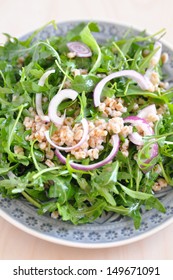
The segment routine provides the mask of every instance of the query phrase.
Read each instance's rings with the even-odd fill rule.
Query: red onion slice
[[[48,115],[50,119],[54,124],[58,126],[58,125],[62,125],[63,122],[65,118],[65,112],[63,116],[59,117],[57,114],[57,109],[60,104],[63,100],[68,99],[75,100],[78,94],[77,92],[71,89],[64,89],[57,93],[51,100],[49,104],[48,111]]]
[[[155,53],[151,59],[150,65],[151,64],[149,68],[153,68],[154,67],[159,63],[161,56],[162,50],[162,46],[161,42],[157,41],[156,41],[154,45],[154,49],[155,51],[158,47],[159,48],[156,53]]]
[[[154,132],[147,121],[144,119],[137,116],[129,116],[124,119],[124,123],[129,123],[136,127],[140,126],[140,128],[144,133],[145,136],[149,135],[153,135],[154,133]],[[144,142],[141,135],[137,132],[134,132],[129,135],[129,140],[136,145],[143,145],[144,143]]]
[[[36,96],[36,109],[37,113],[41,119],[42,121],[49,122],[50,120],[48,116],[44,115],[44,113],[42,107],[42,93],[37,93]],[[55,73],[55,70],[53,69],[51,70],[49,70],[44,73],[41,77],[38,83],[39,86],[44,86],[45,81],[49,76],[50,74]]]
[[[157,112],[155,104],[151,104],[153,105],[150,105],[139,111],[140,112],[136,115],[141,118],[147,119],[148,115],[152,114],[157,115]]]
[[[67,43],[67,46],[70,51],[75,53],[77,57],[91,57],[92,55],[92,53],[89,47],[85,44],[77,41],[75,41]]]
[[[134,132],[130,134],[129,135],[128,137],[131,142],[136,145],[142,146],[144,143],[142,136],[137,132]]]
[[[150,163],[151,160],[155,158],[158,154],[158,145],[159,144],[156,143],[152,144],[151,148],[150,157],[150,158],[143,162],[146,163]]]
[[[49,122],[50,120],[50,118],[48,116],[44,115],[44,113],[42,107],[42,93],[36,93],[36,102],[35,100],[36,104],[36,109],[37,113],[41,120],[45,122]]]
[[[153,90],[153,86],[151,82],[149,80],[139,73],[133,70],[121,70],[123,71],[116,72],[111,74],[104,78],[96,85],[93,96],[95,108],[99,106],[101,102],[100,100],[102,91],[106,83],[113,79],[120,77],[126,77],[131,79],[135,81],[142,90],[148,90],[152,91]]]
[[[119,137],[118,135],[113,135],[112,138],[113,143],[113,147],[110,153],[106,158],[101,161],[100,162],[88,165],[84,165],[72,162],[70,162],[70,166],[75,169],[78,170],[88,171],[91,170],[98,168],[107,164],[115,157],[119,149],[120,142]],[[55,153],[59,160],[64,164],[66,164],[66,159],[57,148],[55,152]]]
[[[156,156],[157,158],[157,156],[159,152],[159,148],[157,143],[155,143],[151,145],[150,156],[150,157],[142,162],[145,164],[149,164]],[[140,164],[140,167],[144,173],[146,173],[152,169],[154,165],[152,165],[148,167],[142,164]]]
[[[56,145],[50,138],[49,133],[49,131],[46,131],[45,134],[47,141],[55,148],[59,150],[70,151],[79,147],[86,141],[88,135],[89,129],[88,123],[86,119],[84,117],[81,121],[83,128],[83,135],[81,139],[76,145],[69,147],[64,147]]]
[[[144,118],[141,118],[137,116],[129,116],[125,118],[124,117],[124,122],[127,123],[133,123],[131,124],[140,123],[138,124],[143,123],[149,124],[148,123]]]
[[[134,126],[140,126],[140,127],[143,131],[145,136],[154,135],[154,132],[152,128],[150,127],[148,122],[144,119],[137,116],[130,116],[124,119],[124,123],[130,123]],[[141,136],[138,132],[135,132],[129,135],[129,140],[133,143],[137,145],[143,145],[144,143]],[[158,144],[156,143],[152,143],[154,144],[151,144],[150,154],[150,158],[146,160],[144,160],[144,163],[147,164],[158,155]],[[140,165],[141,170],[142,169],[145,169],[145,166]]]
[[[153,135],[154,133],[153,129],[152,129],[147,121],[143,118],[141,118],[137,116],[129,116],[125,118],[124,119],[124,123],[130,123],[134,126],[136,126],[134,127],[140,126],[140,129],[143,130],[145,136],[149,135]]]
[[[44,86],[46,80],[49,76],[50,74],[55,73],[55,70],[53,69],[51,70],[49,70],[44,73],[39,80],[38,85],[40,86]]]

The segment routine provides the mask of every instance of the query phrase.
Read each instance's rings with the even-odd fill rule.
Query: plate
[[[133,221],[126,217],[111,213],[103,215],[93,223],[84,225],[73,225],[69,222],[64,222],[60,220],[55,220],[49,217],[48,215],[42,216],[37,215],[35,208],[23,199],[19,200],[12,200],[0,197],[0,215],[14,225],[28,233],[45,240],[64,245],[87,248],[103,248],[124,245],[139,240],[152,234],[173,222],[173,189],[168,188],[157,195],[166,208],[166,214],[161,213],[154,209],[150,211],[143,210],[142,217],[143,217],[140,229],[136,230],[134,228]],[[129,29],[129,27],[119,24],[103,22],[98,22],[101,33],[94,35],[99,42],[103,42],[108,39],[114,37],[117,39],[123,36]],[[58,30],[54,30],[54,28],[50,26],[48,27],[38,35],[41,39],[45,39],[53,35],[65,35],[67,31],[77,25],[79,21],[73,22],[58,23]],[[165,70],[169,75],[169,83],[172,80],[171,73],[173,73],[173,52],[167,44],[163,45],[164,50],[169,54],[170,58],[169,62],[165,65]],[[132,27],[133,32],[137,34],[140,32]],[[26,40],[27,35],[22,38]]]

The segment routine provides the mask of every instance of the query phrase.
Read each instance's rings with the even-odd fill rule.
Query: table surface
[[[115,0],[39,0],[20,0],[16,1],[10,0],[0,0],[0,42],[2,43],[4,39],[3,32],[11,34],[18,37],[41,26],[50,20],[54,19],[58,22],[69,20],[80,19],[101,20],[115,22],[119,22],[135,26],[142,30],[145,29],[151,32],[155,32],[165,27],[167,31],[165,39],[173,45],[172,26],[172,16],[173,2],[170,0],[156,0],[158,1],[146,0],[142,1],[138,0],[123,0],[119,1]],[[34,237],[24,232],[10,224],[2,218],[0,218],[0,260],[14,259],[56,259],[60,260],[87,259],[148,259],[173,259],[173,224],[170,225],[151,236],[131,244],[113,248],[101,249],[85,249],[75,248],[54,244]]]

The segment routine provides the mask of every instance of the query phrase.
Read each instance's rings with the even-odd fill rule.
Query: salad
[[[0,47],[0,178],[0,194],[11,199],[25,199],[37,209],[38,214],[48,214],[53,218],[78,224],[88,223],[92,222],[106,212],[113,212],[133,218],[135,228],[139,228],[142,220],[142,209],[150,210],[154,208],[162,212],[166,211],[157,194],[161,189],[173,186],[173,89],[169,86],[164,68],[169,58],[167,53],[163,52],[161,40],[165,30],[160,31],[150,36],[143,32],[136,35],[129,31],[120,39],[111,38],[102,44],[95,39],[94,34],[100,30],[96,22],[78,24],[64,36],[52,36],[45,40],[40,40],[37,35],[42,29],[37,30],[24,40],[19,40],[5,33],[7,40],[5,44]]]

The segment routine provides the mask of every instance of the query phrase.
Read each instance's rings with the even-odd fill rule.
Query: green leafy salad
[[[34,206],[39,215],[47,213],[53,218],[57,218],[77,224],[91,223],[104,213],[116,213],[133,219],[135,228],[139,228],[141,223],[143,209],[148,211],[154,208],[162,212],[166,212],[164,206],[157,197],[157,193],[167,187],[173,186],[173,90],[167,82],[168,78],[164,68],[169,58],[167,53],[163,51],[161,38],[164,34],[164,29],[150,37],[144,31],[136,35],[129,31],[120,39],[111,38],[103,43],[98,42],[95,35],[99,30],[98,24],[90,22],[77,25],[64,36],[52,36],[45,40],[39,39],[38,33],[43,29],[38,30],[24,40],[18,40],[5,33],[7,39],[5,44],[0,46],[0,190],[1,196],[13,199],[24,199]]]

